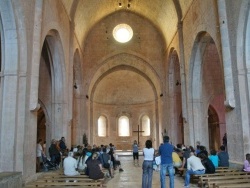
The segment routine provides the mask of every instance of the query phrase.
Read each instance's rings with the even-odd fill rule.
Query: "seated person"
[[[221,151],[218,153],[219,162],[219,166],[222,167],[229,167],[229,156],[227,152],[225,150],[225,146],[222,145],[220,148]]]
[[[199,159],[200,158],[202,163],[205,168],[205,173],[207,174],[211,174],[215,173],[215,167],[213,163],[206,155],[207,154],[202,153],[199,155]]]
[[[246,155],[246,160],[244,161],[244,165],[243,170],[247,172],[250,172],[250,155],[248,152]]]
[[[190,156],[187,160],[187,170],[185,176],[185,182],[184,186],[187,187],[189,187],[190,181],[190,176],[193,174],[204,174],[205,172],[205,168],[202,164],[200,158],[196,157],[192,151],[190,154]]]
[[[54,138],[51,142],[51,144],[49,148],[49,154],[51,159],[51,163],[52,162],[58,165],[59,167],[61,160],[61,155],[59,150],[56,145],[57,142]]]
[[[183,158],[182,165],[180,168],[178,168],[180,176],[182,176],[184,172],[184,169],[188,168],[187,167],[187,159],[188,159],[190,155],[190,151],[191,152],[189,147],[188,147],[184,150],[183,154]]]
[[[211,150],[209,158],[213,163],[216,169],[217,167],[218,169],[219,159],[215,150]]]
[[[107,151],[106,148],[106,147],[103,148],[103,152],[104,153],[100,154],[99,159],[101,161],[102,165],[103,168],[108,169],[109,173],[109,176],[112,177],[113,177],[112,172],[113,165],[111,161],[111,156],[105,152]]]
[[[173,165],[175,169],[175,170],[177,174],[178,168],[182,167],[182,162],[179,156],[175,150],[172,152]]]
[[[89,178],[90,178],[95,180],[104,178],[104,173],[102,171],[102,165],[100,161],[98,159],[98,155],[95,151],[92,155],[91,159],[86,161],[86,163],[88,168],[88,172]]]
[[[85,171],[86,167],[86,164],[85,163],[88,158],[88,156],[87,156],[85,151],[83,151],[85,150],[81,151],[80,155],[77,160],[77,169],[80,171]]]
[[[64,172],[65,175],[68,176],[74,176],[79,175],[81,174],[77,171],[76,170],[77,166],[77,162],[75,158],[72,157],[74,156],[73,152],[69,152],[68,155],[69,156],[65,158],[63,162]]]
[[[120,172],[124,171],[121,167],[121,163],[118,158],[118,157],[117,153],[116,155],[113,148],[110,148],[109,155],[111,156],[111,160],[113,164],[114,169],[115,171],[118,167]]]

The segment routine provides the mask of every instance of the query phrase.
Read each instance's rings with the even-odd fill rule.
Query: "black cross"
[[[140,132],[144,132],[145,131],[140,131],[139,126],[138,124],[138,130],[137,131],[133,131],[133,132],[137,132],[138,134],[138,146],[139,144],[139,134]]]

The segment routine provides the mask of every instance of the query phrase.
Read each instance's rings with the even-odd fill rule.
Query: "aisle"
[[[142,174],[142,170],[141,166],[143,159],[142,155],[141,157],[140,155],[140,165],[139,167],[133,165],[133,159],[131,155],[127,155],[127,153],[123,156],[119,156],[120,160],[122,164],[122,168],[124,169],[124,172],[119,172],[117,169],[115,172],[114,178],[108,180],[107,184],[107,188],[140,188],[141,186]],[[153,176],[153,188],[160,188],[160,177],[159,172],[154,171]],[[184,181],[183,177],[176,176],[175,179],[175,188],[180,188],[184,187]],[[169,187],[169,178],[167,175],[166,180],[166,187]],[[189,186],[192,187],[197,187],[199,186],[193,185]]]

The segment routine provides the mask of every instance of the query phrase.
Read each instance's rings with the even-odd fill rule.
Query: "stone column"
[[[188,107],[188,101],[187,103],[188,96],[187,91],[187,86],[186,75],[185,70],[186,72],[185,65],[184,47],[183,38],[183,26],[181,21],[180,20],[177,27],[178,31],[179,42],[180,58],[180,67],[181,85],[181,91],[182,109],[183,127],[184,131],[186,134],[182,133],[184,134],[184,143],[190,145],[194,145],[193,141],[192,140],[193,136],[192,134],[194,130],[190,127],[190,124],[188,115],[187,111]]]

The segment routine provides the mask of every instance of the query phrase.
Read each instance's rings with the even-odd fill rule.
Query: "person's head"
[[[195,152],[194,148],[191,146],[189,146],[190,151]]]
[[[246,161],[247,159],[250,163],[250,154],[248,152],[246,155]]]
[[[42,143],[42,139],[40,139],[42,138],[38,139],[37,144],[41,144]]]
[[[221,147],[220,145],[220,150],[223,151],[225,151],[225,146],[223,144]]]
[[[98,155],[95,151],[92,155],[92,160],[97,160],[98,159]]]
[[[164,136],[163,139],[164,143],[168,143],[169,141],[169,136]]]
[[[134,140],[134,144],[137,144],[137,142],[138,141]]]
[[[206,151],[206,150],[205,146],[200,146],[200,150],[202,151]]]
[[[69,152],[68,155],[69,157],[73,157],[74,155],[74,153],[73,152]]]
[[[216,152],[213,148],[210,152],[211,155],[216,155]]]
[[[193,156],[194,156],[194,152],[190,152],[190,157]]]
[[[151,140],[147,140],[145,144],[146,148],[149,148],[147,149],[152,148],[152,141]]]
[[[198,155],[201,160],[207,159],[207,156],[203,153],[201,153]]]
[[[61,137],[61,139],[64,143],[65,142],[65,138],[63,137]]]
[[[105,153],[107,152],[107,148],[105,147],[104,146],[102,150],[104,154]]]

